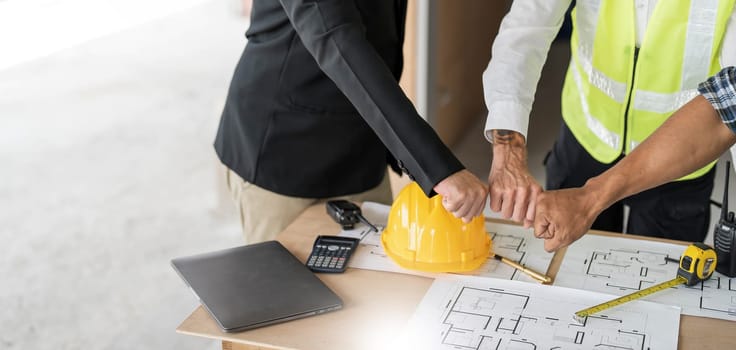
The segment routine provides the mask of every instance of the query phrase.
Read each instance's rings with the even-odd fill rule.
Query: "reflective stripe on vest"
[[[635,10],[633,1],[611,0],[578,0],[573,13],[573,33],[571,39],[572,59],[567,73],[562,99],[563,118],[577,139],[594,158],[603,163],[611,163],[623,153],[627,154],[646,138],[675,111],[697,95],[697,85],[721,69],[718,59],[725,28],[734,6],[734,0],[659,0],[649,20],[636,63],[634,61],[635,41]],[[713,163],[683,178],[688,179],[702,175],[712,167]]]

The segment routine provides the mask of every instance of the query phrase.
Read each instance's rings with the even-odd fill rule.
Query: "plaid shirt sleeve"
[[[726,67],[718,73],[699,85],[698,90],[701,95],[707,99],[717,112],[725,124],[736,134],[736,67]]]

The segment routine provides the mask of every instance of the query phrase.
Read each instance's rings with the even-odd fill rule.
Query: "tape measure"
[[[710,278],[716,266],[717,257],[714,249],[702,243],[695,243],[687,247],[680,259],[676,278],[624,296],[614,299],[592,307],[581,310],[575,313],[574,319],[581,323],[590,315],[601,311],[645,296],[681,284],[692,286]]]

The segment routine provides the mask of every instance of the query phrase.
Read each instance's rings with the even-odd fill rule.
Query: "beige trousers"
[[[244,180],[230,169],[225,168],[227,184],[240,216],[244,239],[246,244],[251,244],[274,239],[282,231],[301,213],[310,206],[316,203],[338,198],[356,202],[371,201],[390,205],[392,198],[388,172],[384,177],[383,181],[376,187],[365,192],[356,194],[325,199],[291,197],[278,194],[259,187]]]

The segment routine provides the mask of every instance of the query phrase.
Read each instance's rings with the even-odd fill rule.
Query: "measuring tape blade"
[[[676,278],[647,288],[600,304],[579,311],[575,313],[574,319],[582,324],[586,317],[590,315],[615,306],[631,301],[659,291],[665,289],[681,284],[686,283],[687,279],[681,276],[676,277]]]

